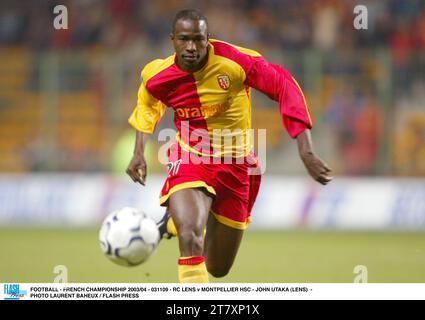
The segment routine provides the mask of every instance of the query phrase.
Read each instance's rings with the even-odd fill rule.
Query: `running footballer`
[[[178,262],[179,281],[183,283],[208,282],[208,273],[215,277],[223,277],[228,273],[235,259],[244,231],[250,221],[250,214],[259,190],[261,178],[258,162],[247,133],[251,128],[251,88],[258,90],[278,102],[282,122],[286,130],[297,142],[300,157],[310,175],[318,182],[325,185],[332,180],[330,169],[314,152],[310,132],[312,120],[303,92],[296,81],[287,70],[264,59],[258,52],[209,38],[207,18],[195,10],[184,10],[177,13],[173,23],[171,37],[176,54],[164,59],[157,59],[147,64],[142,71],[142,83],[139,90],[137,105],[128,122],[137,130],[134,155],[126,171],[134,181],[145,185],[147,170],[144,155],[144,147],[147,137],[154,132],[156,125],[168,108],[174,110],[174,121],[177,131],[177,143],[171,146],[168,152],[169,162],[169,173],[160,195],[160,204],[168,209],[159,228],[164,236],[178,236],[180,256]],[[224,135],[220,140],[214,136],[219,131]],[[226,138],[238,143],[225,144]],[[221,161],[230,157],[231,161]]]

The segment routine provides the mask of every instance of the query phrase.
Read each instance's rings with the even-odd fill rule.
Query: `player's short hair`
[[[177,12],[173,20],[172,29],[173,34],[175,30],[175,26],[177,22],[177,21],[182,19],[185,20],[194,20],[205,21],[208,29],[208,23],[207,19],[200,11],[193,9],[185,9],[178,12]]]

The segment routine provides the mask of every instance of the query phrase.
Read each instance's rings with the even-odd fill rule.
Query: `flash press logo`
[[[4,300],[19,300],[19,299],[24,297],[27,295],[27,291],[25,290],[20,290],[20,285],[18,284],[4,284]]]

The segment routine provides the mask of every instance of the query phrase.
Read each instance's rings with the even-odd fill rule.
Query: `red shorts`
[[[168,156],[169,164],[168,163],[169,175],[161,191],[160,202],[161,206],[168,206],[168,198],[175,192],[183,189],[192,188],[203,188],[213,196],[213,202],[211,208],[212,213],[218,221],[230,227],[242,230],[246,229],[250,221],[250,213],[258,193],[261,181],[260,167],[257,158],[253,152],[243,159],[243,164],[236,163],[236,159],[233,159],[233,163],[225,164],[222,160],[220,164],[200,162],[199,160],[190,157],[191,154],[181,149],[177,144],[173,144],[170,148]]]

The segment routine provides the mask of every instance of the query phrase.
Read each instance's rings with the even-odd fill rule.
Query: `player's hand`
[[[301,158],[305,166],[309,173],[313,178],[315,180],[324,185],[330,182],[333,178],[331,175],[331,170],[327,164],[321,159],[312,152],[307,153],[303,154],[302,153]]]
[[[126,172],[131,178],[134,182],[137,182],[144,186],[145,186],[146,177],[147,173],[147,167],[145,159],[143,155],[134,155],[127,168]]]

